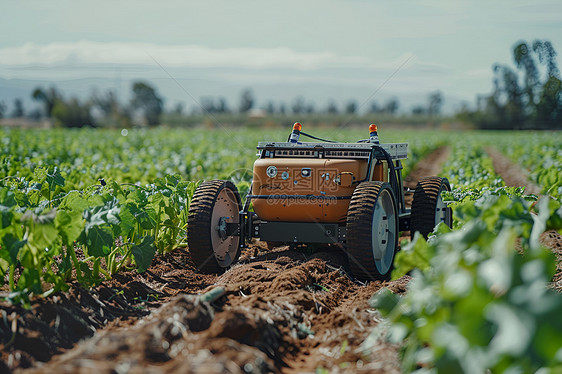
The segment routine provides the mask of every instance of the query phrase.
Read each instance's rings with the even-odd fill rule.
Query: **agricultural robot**
[[[203,272],[220,272],[236,262],[243,247],[254,237],[267,242],[295,244],[339,244],[347,253],[350,269],[355,277],[362,280],[389,279],[398,245],[399,231],[419,232],[426,237],[440,221],[451,227],[452,213],[441,198],[441,192],[450,190],[448,179],[434,176],[423,178],[418,182],[410,209],[405,206],[405,190],[403,186],[401,161],[407,158],[408,143],[379,143],[376,125],[370,125],[370,138],[351,143],[325,141],[302,132],[302,126],[297,122],[287,142],[258,142],[258,157],[253,166],[253,180],[248,194],[243,204],[236,186],[231,181],[215,180],[203,182],[194,192],[189,211],[187,241],[194,264]],[[298,142],[301,135],[313,138],[317,142]]]

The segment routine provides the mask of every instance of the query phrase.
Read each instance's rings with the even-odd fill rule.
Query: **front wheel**
[[[190,205],[187,226],[187,243],[193,261],[199,270],[208,273],[219,273],[229,266],[236,262],[240,254],[240,236],[236,228],[240,221],[239,213],[242,208],[239,193],[235,185],[229,181],[213,180],[201,184],[195,191]]]
[[[452,211],[443,200],[441,196],[442,192],[447,191],[452,191],[447,178],[433,176],[422,178],[418,183],[414,195],[412,204],[410,228],[412,240],[416,231],[419,232],[426,238],[438,224],[442,222],[452,228]]]
[[[350,267],[355,277],[364,280],[386,280],[390,279],[394,258],[398,245],[398,217],[395,197],[391,187],[388,183],[376,181],[360,183],[355,190],[351,199],[348,212],[346,232],[347,240],[347,251]]]

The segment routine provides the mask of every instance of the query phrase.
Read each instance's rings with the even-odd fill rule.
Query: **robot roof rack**
[[[257,148],[261,152],[266,152],[261,157],[300,157],[304,158],[308,157],[319,158],[369,158],[371,150],[375,145],[367,142],[361,143],[322,143],[304,142],[300,143],[282,142],[259,142]],[[378,145],[391,155],[392,160],[407,159],[407,153],[408,143],[385,143]]]

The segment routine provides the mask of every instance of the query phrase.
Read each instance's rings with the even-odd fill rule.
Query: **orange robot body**
[[[350,200],[356,185],[367,177],[368,160],[317,158],[308,159],[288,158],[259,158],[254,164],[252,192],[254,211],[262,219],[268,221],[317,222],[327,222],[331,223],[344,222],[346,218]],[[376,180],[387,181],[384,174],[385,166],[381,163],[374,167],[373,176]]]
[[[405,205],[405,191],[402,178],[402,160],[407,158],[407,143],[380,143],[378,136],[378,127],[374,124],[369,125],[369,138],[351,142],[338,142],[322,139],[303,132],[301,123],[295,123],[286,142],[267,141],[257,143],[258,157],[254,164],[251,188],[243,203],[237,188],[231,181],[215,180],[203,182],[195,191],[189,208],[187,241],[192,260],[197,267],[206,272],[221,272],[236,262],[242,248],[251,240],[258,239],[268,243],[268,247],[286,244],[295,247],[302,244],[337,245],[347,253],[349,268],[354,277],[363,280],[389,280],[395,255],[399,247],[399,233],[409,231],[412,237],[421,234],[426,237],[440,223],[452,227],[452,212],[441,193],[452,190],[447,178],[432,176],[422,178],[417,184],[410,208]],[[301,135],[318,142],[300,142]]]

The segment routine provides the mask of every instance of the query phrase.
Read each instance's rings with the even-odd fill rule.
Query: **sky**
[[[413,105],[426,103],[429,93],[439,91],[444,95],[446,111],[457,110],[463,102],[474,105],[477,95],[489,93],[492,87],[493,63],[512,65],[511,49],[518,40],[550,39],[555,49],[562,52],[562,2],[545,0],[527,1],[514,0],[476,1],[409,0],[287,1],[220,0],[118,1],[95,0],[53,1],[3,1],[0,16],[0,100],[10,105],[14,97],[21,96],[27,101],[33,87],[56,85],[66,94],[86,97],[93,92],[115,91],[124,101],[130,94],[131,80],[145,80],[155,86],[169,108],[183,102],[187,108],[198,105],[202,97],[225,97],[232,108],[237,107],[241,90],[251,87],[259,107],[270,101],[289,104],[300,95],[319,109],[332,100],[342,105],[353,98],[364,110],[372,100],[382,103],[397,96],[402,111],[408,111]]]

